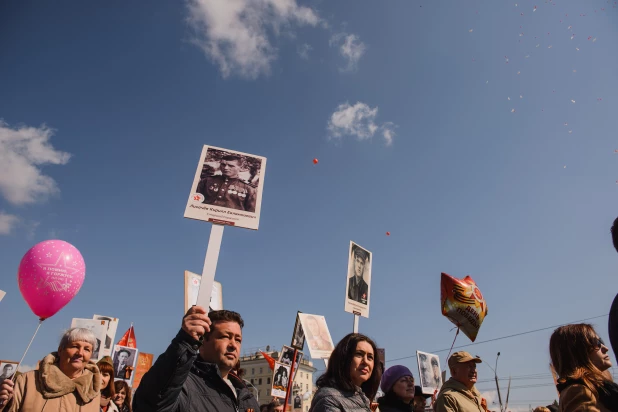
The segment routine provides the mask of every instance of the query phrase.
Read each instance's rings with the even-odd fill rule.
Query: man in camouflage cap
[[[368,286],[363,277],[364,271],[369,259],[369,253],[363,249],[356,245],[353,245],[353,262],[354,276],[349,278],[348,293],[348,298],[365,305],[367,304],[368,296]]]
[[[486,412],[486,403],[475,386],[477,379],[477,364],[482,362],[480,358],[474,357],[466,351],[460,351],[452,354],[448,361],[451,377],[443,385],[434,404],[434,412]]]
[[[256,201],[256,187],[239,179],[239,172],[241,171],[242,161],[240,157],[233,155],[226,155],[220,161],[220,165],[221,175],[207,176],[198,183],[197,192],[203,195],[204,199],[202,203],[255,213]]]

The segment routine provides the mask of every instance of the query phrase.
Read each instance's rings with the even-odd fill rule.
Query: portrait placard
[[[259,225],[260,213],[266,163],[266,158],[259,156],[211,146],[204,145],[196,171],[186,207],[183,217],[211,222],[217,224],[234,226],[257,230]]]
[[[72,318],[71,328],[83,328],[91,330],[94,333],[96,342],[91,358],[92,361],[97,362],[106,355],[103,355],[109,322],[105,320],[74,318]]]
[[[108,321],[107,328],[106,336],[105,338],[104,347],[100,356],[101,358],[105,356],[111,356],[113,349],[113,342],[114,342],[118,324],[119,321],[118,318],[110,317],[111,316],[94,315],[93,318],[95,320],[103,320]]]
[[[442,385],[442,376],[440,366],[439,356],[434,354],[418,351],[416,352],[419,371],[420,383],[423,394],[429,394],[433,395],[436,390],[439,391]]]
[[[291,344],[292,347],[302,351],[304,347],[305,339],[305,335],[298,315],[302,312],[297,312],[297,316],[294,328]]]
[[[273,372],[271,396],[279,398],[285,398],[286,396],[289,377],[290,370],[290,366],[279,362],[275,362],[275,366]]]
[[[350,244],[348,258],[348,267],[346,279],[345,306],[345,311],[369,318],[369,310],[371,293],[372,263],[372,253],[366,249],[351,241]]]
[[[1,290],[0,291],[0,301],[2,301],[2,300],[6,294],[6,292]]]
[[[189,308],[197,303],[197,302],[202,276],[189,271],[185,271],[185,314],[189,309]],[[213,281],[212,293],[210,301],[210,310],[223,310],[222,286],[220,282]]]
[[[302,313],[298,313],[305,335],[311,357],[315,359],[328,359],[334,349],[334,345],[324,317],[325,316]]]
[[[135,373],[138,356],[138,349],[115,344],[112,358],[113,360],[113,364],[115,381],[124,380],[131,388],[131,383]]]
[[[0,384],[3,380],[12,378],[13,376],[17,371],[17,367],[19,362],[15,361],[4,360],[0,360]]]

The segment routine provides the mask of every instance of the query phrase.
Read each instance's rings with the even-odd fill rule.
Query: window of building
[[[259,373],[262,374],[263,373],[263,369],[261,366],[259,369]]]
[[[306,384],[306,391],[309,391],[308,384]]]
[[[259,378],[258,383],[260,386],[262,383],[262,378]]]
[[[255,374],[255,370],[256,369],[252,368],[252,372],[251,372],[253,376]]]
[[[271,384],[271,379],[269,376],[267,379],[267,384]]]
[[[250,379],[251,384],[253,385],[254,383],[254,379]]]

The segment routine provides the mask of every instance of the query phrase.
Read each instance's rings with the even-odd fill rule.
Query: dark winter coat
[[[380,412],[414,412],[414,407],[413,402],[406,403],[393,393],[389,392],[384,396],[378,399],[379,409]]]
[[[232,390],[222,378],[217,365],[203,361],[197,353],[201,344],[181,329],[168,348],[157,360],[152,367],[143,377],[133,399],[133,412],[238,412],[245,412],[251,409],[259,412],[259,405],[247,387],[237,378],[230,374],[228,377],[236,389],[237,397],[233,394]]]

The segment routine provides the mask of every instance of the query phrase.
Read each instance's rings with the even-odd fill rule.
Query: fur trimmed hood
[[[99,396],[101,387],[101,375],[97,366],[94,362],[90,361],[85,365],[84,372],[81,376],[72,380],[68,377],[59,369],[58,364],[59,357],[57,352],[53,352],[48,355],[40,362],[37,386],[39,386],[44,399],[51,399],[61,397],[67,394],[74,392],[83,403],[87,403]]]

